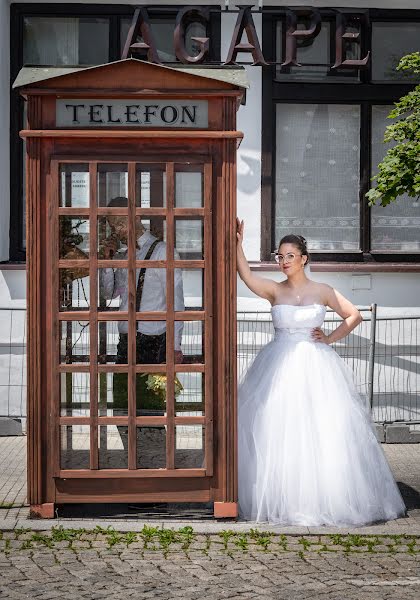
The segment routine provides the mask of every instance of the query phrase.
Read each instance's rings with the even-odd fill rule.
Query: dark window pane
[[[109,59],[109,19],[74,17],[51,17],[41,16],[39,17],[25,17],[23,29],[23,63],[35,65],[91,65],[107,63]]]
[[[98,376],[98,412],[100,417],[115,417],[128,415],[128,374],[123,372],[119,373],[100,373]]]
[[[181,165],[176,166],[175,181],[175,206],[183,208],[199,208],[203,207],[204,198],[203,181],[203,166],[192,166]]]
[[[283,81],[288,80],[327,80],[333,83],[359,79],[358,71],[346,69],[339,71],[330,68],[335,60],[335,56],[331,55],[330,49],[331,45],[331,37],[334,33],[334,26],[333,22],[323,21],[319,34],[315,37],[311,37],[306,40],[297,40],[297,62],[303,66],[297,67],[286,67],[276,66],[276,79]],[[277,61],[285,61],[285,56],[283,46],[283,33],[285,29],[285,24],[278,20],[276,34],[276,47]],[[348,42],[345,46],[345,59],[360,59],[360,45]],[[298,30],[309,28],[309,23],[299,22]],[[358,32],[357,28],[349,24],[345,30],[349,32]]]
[[[205,457],[205,429],[203,425],[180,425],[175,427],[175,468],[205,468],[204,455]]]
[[[82,267],[70,267],[68,268],[59,270],[59,311],[89,310],[89,269]]]
[[[115,208],[120,208],[123,214],[128,208],[128,169],[127,164],[111,164],[99,163],[98,168],[97,181],[98,189],[97,193],[98,199],[98,205],[101,207],[107,207],[112,200],[111,206]]]
[[[99,435],[98,439],[99,447],[99,469],[128,469],[128,426],[103,425],[99,427]]]
[[[163,62],[177,62],[174,49],[174,39],[175,17],[172,18],[150,18],[149,20],[157,47],[159,59]],[[186,49],[191,56],[199,55],[200,49],[197,43],[190,38],[195,37],[206,37],[206,29],[204,24],[198,23],[192,23],[186,27]],[[131,22],[131,19],[121,19],[121,51],[123,51]],[[143,41],[139,35],[137,41]]]
[[[60,378],[60,415],[72,417],[86,417],[90,415],[90,377],[89,373],[81,372],[75,372],[71,373],[61,373]]]
[[[80,216],[59,216],[59,258],[70,260],[81,260],[89,258],[89,218]]]
[[[89,325],[89,321],[60,321],[60,363],[70,364],[85,363],[89,362],[90,358],[90,346]]]
[[[175,416],[203,416],[205,408],[204,397],[205,390],[204,381],[204,374],[196,372],[179,372],[176,374],[177,378],[177,385],[175,391]]]
[[[138,164],[136,168],[136,206],[144,208],[155,207],[166,207],[166,168],[165,164]]]
[[[359,249],[359,160],[360,110],[358,105],[296,104],[277,104],[276,141],[276,203],[275,244],[279,242],[282,236],[291,233],[302,235],[308,240],[310,250],[350,251]]]
[[[60,167],[60,183],[59,196],[60,200],[59,205],[62,207],[72,207],[89,208],[89,168],[88,164],[62,164]]]
[[[377,206],[372,207],[371,235],[373,250],[390,252],[395,251],[420,251],[419,229],[420,225],[420,215],[418,198],[412,198],[405,194],[386,207]],[[377,167],[383,158],[390,144],[383,144],[383,137],[386,126],[396,122],[386,118],[393,106],[373,106],[372,111],[372,159],[373,175],[377,173]]]
[[[60,436],[61,440],[60,447],[60,463],[62,469],[89,469],[90,463],[90,429],[89,425],[70,425],[70,426],[60,426]]]
[[[388,81],[393,82],[419,80],[419,75],[415,76],[404,72],[395,70],[401,58],[405,55],[419,50],[420,28],[420,22],[392,23],[394,22],[377,22],[372,24],[372,79],[375,81]]]
[[[162,469],[166,468],[166,430],[164,426],[157,426],[153,427],[137,427],[137,468],[142,469]]]

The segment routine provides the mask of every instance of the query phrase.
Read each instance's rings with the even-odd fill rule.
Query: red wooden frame
[[[52,517],[55,504],[79,502],[215,502],[215,516],[235,517],[237,500],[236,419],[236,142],[243,135],[235,130],[236,110],[243,91],[235,85],[160,68],[140,61],[122,61],[120,70],[113,64],[32,84],[21,92],[28,98],[28,128],[20,133],[27,139],[28,273],[28,494],[34,515]],[[207,98],[209,106],[209,128],[205,130],[77,130],[55,130],[55,100],[57,96],[104,97],[121,96],[132,100],[151,96],[154,86],[157,94],[169,97]],[[168,362],[164,365],[136,365],[135,335],[129,335],[128,365],[97,364],[98,322],[128,320],[129,332],[136,331],[136,320],[166,320]],[[167,403],[166,416],[136,416],[135,376],[137,372],[167,372],[167,398],[174,398],[174,372],[205,372],[205,410],[203,416],[175,416],[173,401]],[[166,216],[167,248],[174,247],[174,218],[179,217],[201,217],[204,222],[204,260],[175,260],[170,250],[165,261],[137,261],[135,255],[135,216]],[[166,266],[166,312],[135,313],[135,269],[146,266]],[[97,259],[97,216],[127,214],[130,228],[127,261]],[[128,209],[97,207],[96,175],[99,163],[128,164]],[[97,310],[97,269],[108,266],[129,268],[127,312],[101,312]],[[59,163],[89,163],[90,208],[59,207]],[[90,373],[90,417],[59,416],[59,374],[73,372]],[[90,310],[58,311],[59,268],[87,267],[90,274]],[[111,424],[129,426],[128,469],[98,469],[98,427]],[[59,258],[59,215],[90,217],[89,259],[79,261]],[[98,373],[128,372],[128,417],[103,417],[98,414]],[[59,323],[78,320],[90,321],[90,339],[89,364],[59,364]],[[61,468],[59,427],[73,424],[90,426],[90,469],[65,469]],[[205,468],[175,468],[174,444],[175,426],[180,424],[205,426]],[[166,207],[136,207],[136,163],[166,164]],[[136,469],[136,426],[166,425],[166,469]],[[174,267],[204,269],[204,310],[174,312]],[[178,320],[204,322],[204,361],[200,364],[174,364],[174,323]],[[202,209],[174,207],[174,169],[185,162],[203,166],[204,200]],[[148,80],[148,92],[139,91],[139,81]],[[118,87],[124,74],[124,89]]]

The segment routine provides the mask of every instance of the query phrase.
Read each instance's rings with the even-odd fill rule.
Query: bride
[[[362,320],[360,313],[352,303],[328,285],[310,280],[303,270],[309,259],[305,238],[295,235],[286,235],[280,242],[277,257],[280,269],[287,279],[279,282],[257,276],[251,272],[242,248],[244,222],[237,219],[237,262],[239,275],[251,291],[270,302],[275,334],[274,339],[259,352],[239,386],[238,395],[238,442],[239,514],[243,519],[289,525],[331,525],[335,526],[360,525],[405,516],[406,508],[382,449],[376,438],[374,426],[368,409],[355,389],[352,372],[330,345],[348,335]],[[344,319],[333,332],[327,336],[321,328],[328,306]]]

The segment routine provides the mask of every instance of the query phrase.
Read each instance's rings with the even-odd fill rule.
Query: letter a
[[[140,7],[135,10],[127,37],[121,59],[127,59],[130,52],[141,51],[147,50],[147,58],[149,62],[156,63],[161,63],[158,55],[156,46],[148,17],[147,9],[143,7]],[[145,42],[136,42],[139,32]]]
[[[264,66],[268,65],[263,56],[256,31],[255,26],[250,9],[250,7],[242,7],[239,12],[230,47],[225,63],[225,65],[234,65],[236,64],[235,60],[239,52],[247,52],[251,53],[254,60],[253,66]],[[241,43],[241,41],[244,30],[245,30],[248,39],[248,43]]]

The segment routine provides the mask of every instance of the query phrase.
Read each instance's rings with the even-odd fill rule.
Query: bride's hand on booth
[[[318,327],[311,330],[311,336],[313,341],[319,342],[327,344],[330,344],[330,341],[328,337],[320,327]]]
[[[242,244],[243,240],[244,224],[244,220],[240,221],[240,220],[237,216],[236,220],[236,224],[237,242],[240,244]]]
[[[181,364],[183,361],[183,355],[182,350],[177,350],[174,352],[175,364]]]

